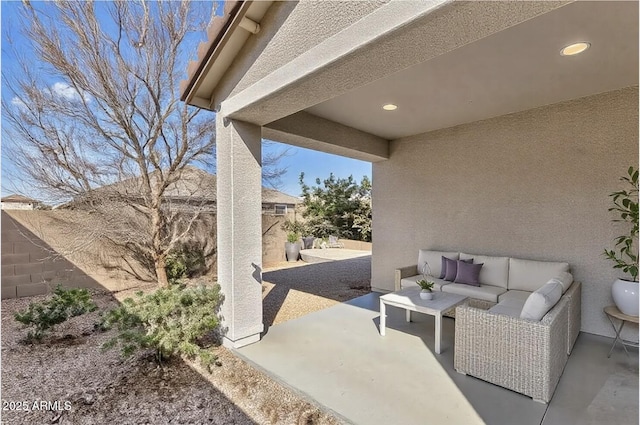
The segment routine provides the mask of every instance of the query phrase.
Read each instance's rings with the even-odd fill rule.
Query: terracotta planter
[[[612,286],[612,296],[615,303],[619,310],[624,314],[631,316],[638,317],[639,315],[639,282],[628,281],[620,279],[617,279]]]

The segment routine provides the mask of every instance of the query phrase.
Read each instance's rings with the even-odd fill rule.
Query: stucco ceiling
[[[393,74],[307,109],[307,112],[387,139],[393,139],[524,110],[638,84],[638,2],[602,2],[580,1],[565,6],[420,64]],[[579,55],[565,58],[559,54],[561,48],[576,41],[588,41],[592,48]],[[398,105],[398,110],[388,112],[380,108],[389,102]]]

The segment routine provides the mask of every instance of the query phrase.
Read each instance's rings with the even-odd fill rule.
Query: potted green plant
[[[429,300],[433,299],[433,294],[432,290],[434,285],[434,282],[426,280],[427,279],[421,279],[416,282],[420,287],[421,289],[420,294],[420,298],[424,299]]]
[[[291,262],[295,262],[298,260],[300,253],[299,234],[295,232],[289,232],[287,235],[287,241],[285,244],[285,250],[287,261]]]
[[[617,279],[612,286],[612,296],[616,305],[621,312],[628,315],[637,317],[639,313],[638,254],[637,243],[639,226],[638,203],[638,171],[630,166],[626,175],[619,180],[627,183],[628,189],[610,193],[614,205],[608,209],[616,213],[620,216],[612,222],[621,222],[626,224],[628,232],[615,238],[616,243],[614,249],[604,251],[604,256],[614,262],[614,269],[620,269],[632,279]]]

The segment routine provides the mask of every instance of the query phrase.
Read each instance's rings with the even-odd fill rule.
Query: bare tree
[[[13,91],[11,101],[3,97],[2,106],[6,124],[3,128],[3,156],[9,157],[19,171],[21,180],[51,201],[78,199],[103,215],[93,237],[105,237],[150,255],[159,285],[168,285],[165,268],[167,255],[190,230],[200,214],[195,202],[188,202],[192,208],[175,211],[167,199],[167,191],[175,190],[183,172],[192,164],[211,169],[214,165],[214,115],[179,102],[178,85],[186,69],[186,62],[215,8],[213,3],[181,1],[150,2],[144,1],[32,3],[24,0],[21,26],[33,52],[17,52],[21,73],[3,73],[3,88]],[[282,174],[275,168],[272,172],[276,179]]]

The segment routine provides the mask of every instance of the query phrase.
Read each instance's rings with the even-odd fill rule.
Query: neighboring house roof
[[[166,188],[164,198],[179,201],[202,202],[210,203],[216,201],[216,194],[217,180],[216,176],[196,167],[190,166],[186,166],[180,173],[178,179]],[[142,178],[138,177],[126,179],[120,182],[98,188],[93,191],[92,196],[102,198],[109,198],[110,196],[129,197],[139,196],[141,192]],[[297,198],[276,190],[263,187],[262,192],[262,202],[267,203],[290,204],[298,204],[302,202]],[[155,176],[152,172],[151,179]]]
[[[24,203],[39,203],[39,201],[20,195],[16,194],[12,194],[1,198],[1,202],[5,202]]]
[[[301,203],[301,200],[298,198],[284,193],[276,190],[266,188],[262,187],[262,203],[287,204],[293,204],[295,205]]]

